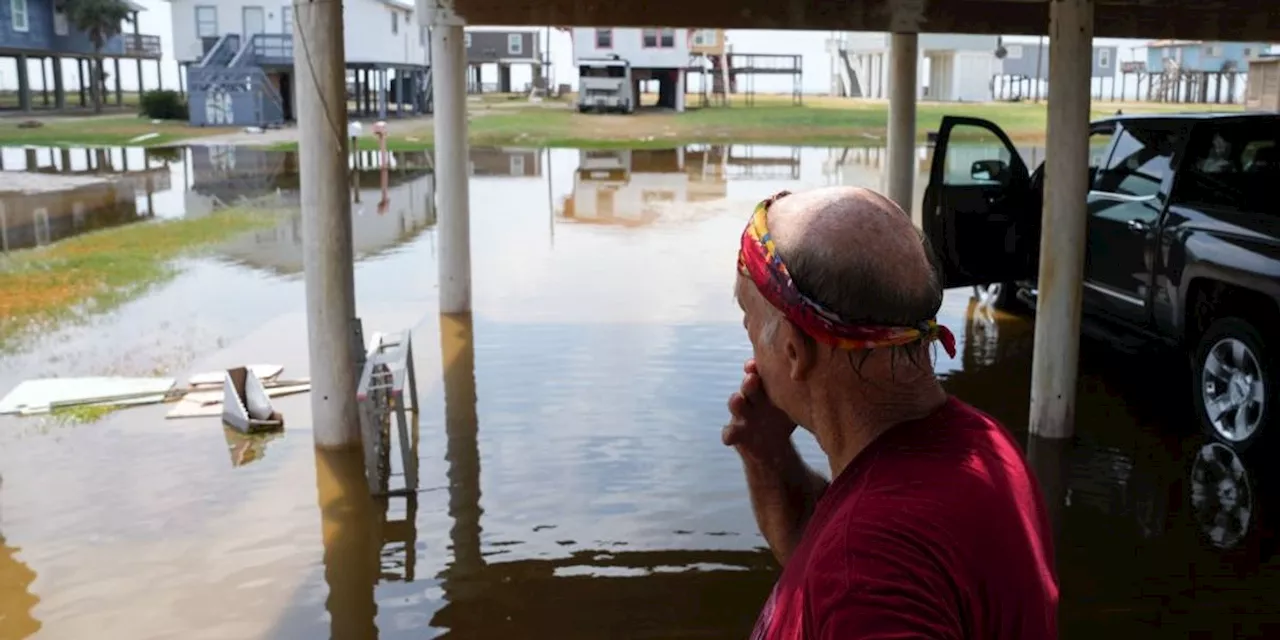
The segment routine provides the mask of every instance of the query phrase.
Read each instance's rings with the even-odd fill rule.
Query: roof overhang
[[[896,0],[708,0],[695,3],[666,0],[623,2],[600,0],[454,0],[455,10],[470,24],[498,24],[516,26],[564,25],[610,27],[641,27],[665,23],[693,28],[891,31],[899,24],[892,21],[894,8],[909,4],[921,6],[920,32],[1004,35],[1047,35],[1049,23],[1049,0],[932,0],[915,4]],[[1193,39],[1233,41],[1280,41],[1280,15],[1271,0],[1101,0],[1095,4],[1095,37]]]

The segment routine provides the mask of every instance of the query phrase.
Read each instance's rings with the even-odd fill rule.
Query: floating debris
[[[175,379],[166,378],[84,377],[80,378],[55,378],[28,380],[20,384],[0,401],[0,414],[33,415],[47,413],[54,409],[83,405],[130,405],[163,402],[174,387]]]
[[[226,371],[213,371],[193,375],[188,378],[188,385],[193,388],[205,386],[219,386],[224,382]],[[246,366],[259,380],[266,382],[273,380],[281,374],[284,368],[282,365],[258,364]]]
[[[224,382],[223,410],[222,415],[223,422],[243,433],[248,433],[278,429],[283,426],[283,418],[273,407],[262,383],[252,371],[245,367],[226,370]]]

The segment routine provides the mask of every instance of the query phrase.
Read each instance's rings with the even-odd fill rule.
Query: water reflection
[[[361,461],[312,451],[305,396],[279,398],[290,431],[271,442],[231,439],[214,422],[164,422],[162,407],[122,411],[93,426],[14,438],[13,422],[1,422],[0,613],[23,622],[18,638],[38,630],[54,637],[177,637],[198,631],[216,637],[421,637],[444,633],[460,638],[745,637],[778,571],[756,530],[737,459],[717,441],[727,396],[749,351],[731,295],[735,241],[752,202],[774,190],[826,183],[832,170],[855,182],[875,150],[852,150],[828,168],[829,150],[698,145],[680,149],[585,154],[576,150],[476,150],[473,155],[474,316],[438,316],[429,164],[424,156],[394,155],[387,176],[390,207],[377,216],[382,176],[372,155],[357,157],[367,210],[354,220],[363,257],[355,266],[360,312],[370,330],[414,327],[422,409],[412,437],[420,462],[421,491],[407,498],[369,500]],[[1236,459],[1192,435],[1180,362],[1124,357],[1086,341],[1080,372],[1078,436],[1072,443],[1026,441],[1057,533],[1065,636],[1184,636],[1238,622],[1244,637],[1276,621],[1280,566],[1272,555],[1272,487],[1265,451]],[[170,284],[90,326],[59,329],[36,349],[0,361],[2,389],[29,375],[160,370],[146,354],[186,349],[191,359],[163,369],[174,374],[270,359],[304,376],[306,355],[301,285],[291,253],[296,240],[290,222],[192,263]],[[994,415],[1025,439],[1033,322],[995,310],[968,290],[947,291],[940,316],[961,341],[960,356],[936,363],[948,390]],[[174,182],[203,199],[238,189],[287,192],[291,160],[252,150],[182,151]],[[811,462],[821,455],[810,439],[798,443]],[[611,188],[611,208],[596,206]]]
[[[445,597],[450,600],[465,598],[475,590],[477,576],[484,567],[481,539],[480,466],[473,321],[470,314],[440,316],[440,337],[444,394],[445,429],[447,440],[445,457],[448,463],[448,512],[453,521],[450,536],[453,559],[443,576]]]
[[[0,532],[0,638],[24,638],[34,634],[41,628],[41,623],[35,618],[34,611],[40,600],[32,591],[31,587],[36,578],[36,573],[19,558],[20,549],[15,548],[7,545],[4,535]]]
[[[330,451],[316,449],[316,481],[322,524],[324,580],[329,589],[325,605],[330,617],[330,637],[335,638],[377,638],[378,634],[375,622],[378,608],[375,599],[375,588],[380,578],[380,555],[384,515],[370,495],[365,477],[364,456],[360,450]]]

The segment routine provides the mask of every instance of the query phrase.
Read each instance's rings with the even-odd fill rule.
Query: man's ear
[[[816,342],[790,321],[784,320],[782,330],[783,345],[789,366],[789,374],[792,380],[799,382],[806,380],[811,374],[816,364]]]

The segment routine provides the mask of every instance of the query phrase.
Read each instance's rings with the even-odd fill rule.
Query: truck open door
[[[945,116],[938,130],[929,179],[924,196],[922,216],[923,230],[938,257],[945,287],[1014,282],[1034,276],[1038,257],[1040,206],[1027,166],[1005,133],[992,122],[976,118]]]

